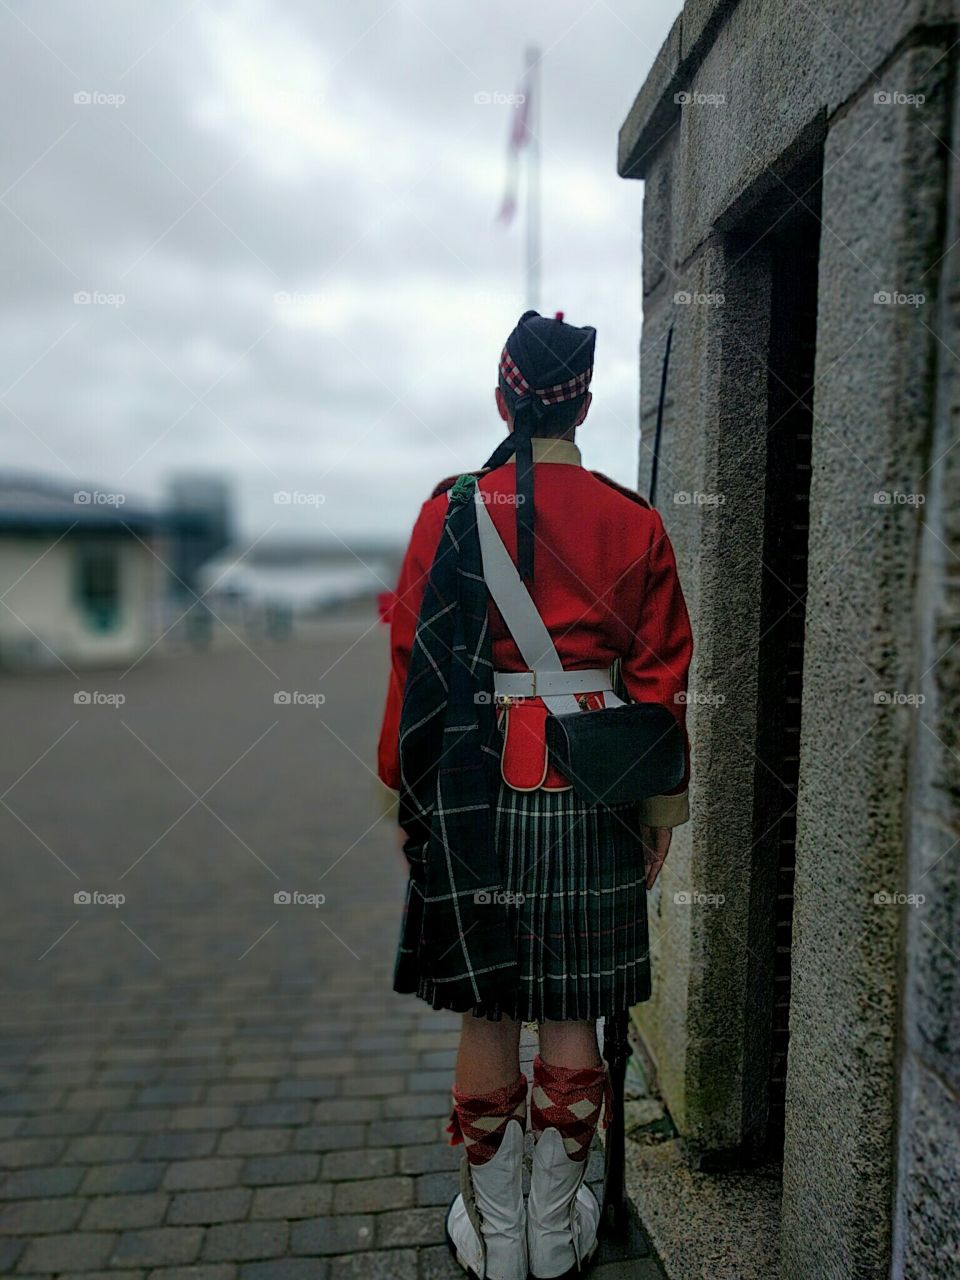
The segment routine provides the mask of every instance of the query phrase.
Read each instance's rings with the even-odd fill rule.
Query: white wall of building
[[[0,665],[70,667],[131,661],[149,647],[154,638],[155,602],[162,585],[162,569],[147,548],[133,538],[74,534],[33,536],[0,534]],[[77,591],[77,560],[82,545],[113,548],[119,559],[119,609],[115,626],[99,630],[80,603]]]

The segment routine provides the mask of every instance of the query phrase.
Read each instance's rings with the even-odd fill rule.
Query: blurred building
[[[124,494],[82,490],[35,478],[0,476],[0,666],[14,668],[71,667],[125,663],[134,660],[153,643],[155,605],[165,574],[150,545],[160,525],[156,514],[128,503]]]
[[[641,489],[648,490],[656,460],[657,501],[676,549],[697,638],[689,710],[693,749],[692,821],[679,831],[651,905],[655,995],[634,1019],[680,1136],[676,1158],[635,1146],[634,1192],[671,1274],[833,1279],[960,1275],[960,575],[960,385],[959,381],[960,187],[957,11],[952,3],[891,0],[812,6],[785,1],[687,0],[620,132],[619,173],[644,180]],[[718,1184],[688,1171],[756,1167],[763,1172]]]
[[[257,625],[275,633],[287,629],[296,621],[323,617],[362,603],[371,604],[395,580],[399,565],[398,549],[377,544],[349,546],[280,540],[259,542],[251,546],[231,545],[197,570],[198,589],[216,616],[225,620]]]
[[[229,479],[218,475],[184,472],[172,477],[168,485],[169,563],[171,573],[170,590],[175,596],[189,601],[195,591],[199,595],[197,575],[199,568],[228,546],[234,536],[233,500]]]

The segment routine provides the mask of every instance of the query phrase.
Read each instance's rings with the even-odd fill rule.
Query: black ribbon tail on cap
[[[515,484],[518,567],[521,578],[532,583],[534,574],[534,520],[533,459],[531,433],[534,426],[531,399],[528,395],[518,398],[514,418],[514,429],[497,447],[484,464],[484,470],[494,470],[516,456],[516,480]]]
[[[532,401],[530,396],[522,396],[516,406],[513,435],[518,437],[516,449],[516,519],[518,558],[518,570],[522,579],[532,583],[534,576],[534,476],[531,432],[533,427]]]
[[[517,442],[514,433],[510,433],[498,446],[483,465],[483,470],[493,470],[505,464],[514,454],[517,448]]]
[[[525,581],[532,582],[534,577],[534,479],[532,449],[532,443],[529,436],[522,440],[517,453],[517,519],[518,567],[520,575]]]

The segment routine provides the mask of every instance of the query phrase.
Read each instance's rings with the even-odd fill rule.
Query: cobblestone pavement
[[[0,747],[0,867],[4,888],[0,954],[4,978],[0,1016],[0,1276],[127,1280],[339,1280],[360,1276],[407,1280],[461,1276],[443,1245],[442,1217],[453,1194],[457,1153],[439,1140],[448,1110],[457,1020],[390,991],[390,977],[405,873],[389,825],[378,820],[370,771],[386,667],[384,634],[355,624],[329,628],[320,639],[147,659],[130,672],[57,673],[0,680],[7,729]],[[593,1271],[598,1280],[661,1275],[640,1242],[630,1262],[607,1261]],[[295,898],[321,894],[322,906]],[[302,696],[324,694],[320,707]]]

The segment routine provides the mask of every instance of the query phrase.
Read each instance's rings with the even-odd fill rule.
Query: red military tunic
[[[582,466],[579,448],[570,440],[534,438],[536,526],[535,577],[530,593],[557,649],[563,669],[606,668],[620,657],[623,682],[630,700],[660,702],[674,714],[684,731],[687,677],[692,651],[692,635],[671,546],[658,513],[637,494]],[[452,478],[442,483],[422,506],[400,572],[391,618],[391,671],[378,752],[378,776],[389,789],[399,789],[398,737],[403,692],[423,591],[441,535]],[[547,711],[540,698],[526,698],[499,711],[504,740],[501,768],[505,783],[518,790],[567,789],[570,784],[547,759],[544,727]],[[511,462],[482,475],[478,482],[497,530],[516,563],[515,464]],[[689,756],[684,778],[676,792],[643,802],[640,819],[653,825],[674,826],[687,820]],[[489,609],[494,669],[517,673],[527,668],[492,600]],[[603,705],[603,693],[589,694],[590,706]]]

